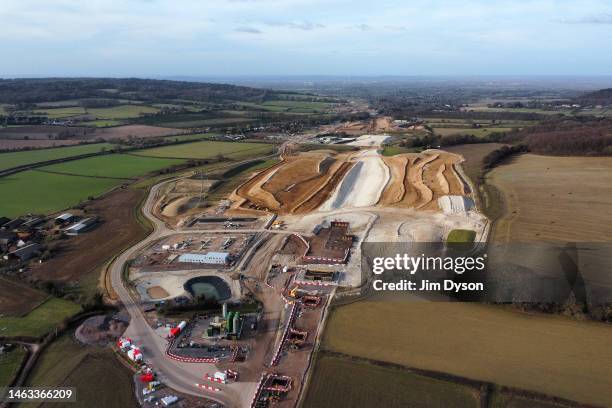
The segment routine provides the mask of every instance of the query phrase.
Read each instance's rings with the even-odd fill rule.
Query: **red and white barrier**
[[[266,373],[262,373],[261,377],[259,381],[258,385],[251,402],[250,407],[250,408],[254,408],[256,404],[260,394],[263,387],[264,381],[266,378]]]
[[[204,384],[195,383],[195,385],[196,387],[210,391],[220,392],[221,390],[221,389],[211,386]]]
[[[295,283],[301,285],[320,286],[337,286],[337,283],[335,282],[314,281],[297,280],[296,279]]]
[[[168,346],[166,350],[166,355],[173,360],[188,363],[213,363],[215,364],[219,362],[219,358],[204,358],[186,357],[180,356],[175,354],[170,351],[173,345],[173,341],[171,341]]]
[[[289,330],[294,322],[297,315],[298,309],[297,304],[293,303],[289,318],[282,337],[278,347],[271,361],[271,365],[274,366],[277,364],[280,359],[281,353],[289,333]]]
[[[207,381],[215,382],[223,384],[227,383],[226,382],[218,378],[216,378],[212,376],[209,374],[205,374],[205,379],[209,380]]]
[[[239,349],[238,347],[233,347],[232,354],[230,358],[230,362],[236,362],[236,361],[238,357]]]

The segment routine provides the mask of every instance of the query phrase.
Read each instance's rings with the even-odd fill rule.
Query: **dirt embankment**
[[[384,158],[386,164],[390,170],[391,178],[384,191],[378,204],[387,206],[410,207],[429,210],[438,210],[437,199],[444,195],[466,195],[464,184],[454,168],[462,161],[460,156],[446,152],[434,150],[430,150],[419,154],[411,153]]]
[[[332,153],[328,151],[315,151],[286,157],[279,163],[259,173],[236,189],[231,198],[236,202],[233,208],[237,210],[256,210],[273,211],[281,214],[300,213],[314,209],[328,197],[350,166],[347,162],[349,155]]]

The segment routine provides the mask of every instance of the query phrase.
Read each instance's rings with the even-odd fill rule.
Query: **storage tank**
[[[233,331],[233,322],[234,312],[232,311],[231,310],[228,314],[226,322],[226,332],[228,333],[232,333]]]
[[[186,326],[186,321],[181,321],[178,325],[170,330],[170,336],[172,337],[176,337]]]
[[[240,314],[241,313],[237,312],[234,314],[233,321],[233,334],[237,334],[238,331],[240,326]]]

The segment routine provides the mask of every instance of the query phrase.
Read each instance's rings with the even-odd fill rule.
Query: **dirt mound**
[[[203,202],[200,197],[187,196],[176,199],[164,206],[161,213],[165,216],[170,217],[175,217],[183,214],[189,210],[199,207]]]
[[[437,199],[445,195],[466,195],[464,184],[455,169],[462,159],[459,155],[437,150],[429,150],[422,153],[410,153],[383,158],[390,170],[391,178],[384,191],[378,204],[405,207],[413,207],[418,209],[439,210]]]
[[[117,319],[110,315],[101,315],[99,316],[94,316],[86,320],[79,326],[75,332],[75,336],[81,343],[92,345],[105,345],[118,339],[126,329],[128,325],[125,321]]]
[[[170,295],[165,289],[160,286],[152,286],[147,289],[147,293],[151,299],[163,299],[169,297]]]
[[[261,172],[239,187],[231,197],[237,202],[233,209],[237,209],[273,211],[282,214],[287,214],[295,212],[300,208],[300,213],[305,202],[309,202],[308,208],[321,200],[317,198],[312,198],[318,194],[326,197],[327,184],[341,181],[334,175],[339,171],[344,169],[343,165],[349,157],[347,154],[332,154],[326,151],[305,152],[297,155],[284,157],[280,163]]]

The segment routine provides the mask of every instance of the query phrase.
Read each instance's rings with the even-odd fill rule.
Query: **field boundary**
[[[571,400],[546,394],[498,384],[486,381],[476,380],[466,377],[458,376],[442,372],[421,369],[409,366],[356,356],[354,356],[340,352],[323,349],[316,352],[318,358],[328,356],[355,362],[367,364],[385,368],[391,368],[407,372],[440,381],[447,382],[471,388],[477,393],[481,408],[487,408],[491,407],[492,397],[496,391],[503,395],[517,397],[521,397],[537,401],[557,404],[561,407],[574,408],[596,408],[596,406],[581,403]],[[303,404],[298,406],[303,408]],[[306,389],[305,396],[308,390]]]
[[[106,179],[124,181],[131,181],[137,178],[127,178],[119,177],[103,176],[87,175],[67,172],[63,172],[48,170],[38,168],[31,171],[33,171],[61,175],[80,177],[92,178],[97,179]]]

